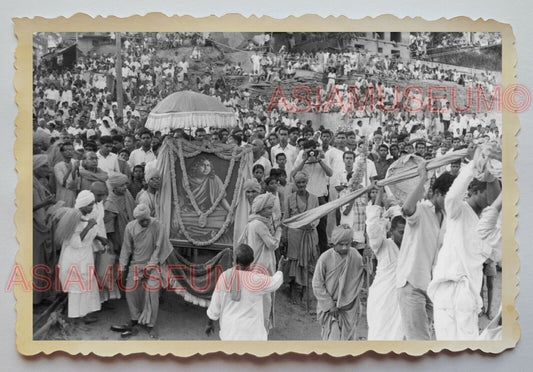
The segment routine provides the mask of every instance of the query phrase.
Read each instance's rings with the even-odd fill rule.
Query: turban
[[[344,224],[336,227],[334,229],[332,233],[331,242],[333,245],[337,245],[341,242],[349,242],[351,243],[353,239],[353,231],[348,225]]]
[[[142,219],[149,218],[150,216],[150,208],[145,204],[141,203],[134,209],[133,213],[133,217],[136,219]]]
[[[33,170],[35,170],[49,163],[48,155],[42,154],[38,155],[34,155],[33,158]]]
[[[265,193],[260,195],[255,198],[252,204],[252,212],[253,214],[257,214],[263,210],[268,207],[274,207],[275,201],[274,203],[275,198],[273,194],[269,193]]]
[[[245,191],[254,190],[258,192],[259,194],[261,191],[261,186],[257,181],[256,179],[250,179],[245,181],[243,187]]]
[[[294,176],[294,180],[295,182],[303,179],[306,181],[308,181],[308,175],[306,173],[299,171],[301,172],[297,172]]]
[[[85,207],[89,205],[95,201],[95,198],[93,193],[87,190],[82,190],[78,195],[75,202],[75,208],[78,209]]]
[[[158,168],[151,167],[147,169],[145,175],[145,181],[148,183],[152,178],[156,177],[160,177],[160,172],[156,169]]]
[[[128,181],[128,180],[127,176],[121,173],[114,172],[110,172],[109,174],[108,183],[108,187],[112,190],[118,187],[125,185]]]

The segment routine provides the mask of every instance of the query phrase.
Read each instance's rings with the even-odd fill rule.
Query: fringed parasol
[[[210,127],[223,128],[231,127],[236,125],[235,114],[232,110],[226,107],[214,97],[190,91],[181,91],[168,96],[159,103],[149,114],[145,127],[153,131],[159,131],[162,133],[167,133],[175,129],[202,128]]]

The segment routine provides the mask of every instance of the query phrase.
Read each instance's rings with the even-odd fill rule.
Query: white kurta
[[[68,318],[74,318],[83,317],[89,313],[100,310],[100,298],[98,285],[95,274],[93,248],[93,241],[97,233],[97,227],[93,226],[82,241],[80,234],[88,223],[82,220],[77,226],[73,235],[70,239],[63,242],[59,263],[60,269],[59,273],[64,292],[68,292]]]
[[[219,335],[221,340],[267,340],[267,331],[264,324],[263,305],[263,295],[269,293],[273,292],[279,288],[283,282],[283,274],[279,271],[271,277],[254,272],[237,270],[232,268],[225,271],[219,278],[207,312],[208,317],[213,320],[219,320],[220,324],[220,331]],[[236,288],[240,288],[241,295],[239,301],[232,300],[231,291],[232,281],[238,280]]]
[[[478,216],[464,199],[468,186],[473,179],[472,162],[462,168],[446,196],[445,202],[447,225],[442,247],[438,255],[437,262],[433,272],[433,278],[428,287],[428,294],[434,305],[434,323],[437,340],[473,340],[479,337],[478,316],[482,306],[482,300],[480,294],[483,277],[482,269],[484,263],[491,253],[491,246],[483,243],[477,231],[479,220]]]
[[[370,246],[377,258],[378,262],[375,278],[369,290],[367,306],[368,340],[402,340],[404,335],[398,298],[396,284],[396,271],[399,249],[393,240],[386,238],[386,229],[387,221],[380,218],[381,207],[377,206],[368,206],[366,210],[366,216],[367,232]]]

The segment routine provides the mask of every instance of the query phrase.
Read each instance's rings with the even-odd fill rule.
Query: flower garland
[[[178,140],[178,147],[182,147],[185,145],[189,148],[195,150],[182,155],[186,158],[194,157],[203,152],[214,154],[218,157],[226,160],[230,160],[234,157],[233,152],[242,152],[236,157],[240,157],[247,150],[244,148],[234,147],[231,145],[218,145],[216,149],[210,146],[199,146],[193,143],[187,141]],[[220,152],[219,146],[230,148],[232,148],[232,155],[227,156]],[[174,144],[170,143],[170,145],[174,152],[178,152]],[[251,151],[251,148],[247,151]]]
[[[366,173],[366,165],[367,159],[366,152],[364,152],[359,155],[360,158],[356,166],[352,176],[348,183],[348,187],[350,191],[356,191],[362,187],[363,178]]]
[[[183,233],[186,239],[194,245],[197,246],[207,246],[212,244],[218,240],[224,234],[231,223],[235,212],[235,208],[237,204],[239,195],[241,194],[244,181],[242,177],[238,177],[233,197],[228,214],[223,224],[217,233],[209,239],[205,241],[200,241],[192,238],[185,228],[182,217],[182,213],[179,201],[178,201],[176,177],[175,168],[175,161],[173,156],[171,156],[171,173],[173,185],[172,189],[173,193],[174,203],[176,209],[174,221],[173,225],[178,227]],[[239,169],[239,173],[244,172],[244,162],[241,161]],[[244,152],[237,156],[241,158]]]
[[[358,162],[351,178],[348,183],[348,190],[351,192],[355,191],[361,188],[363,179],[366,173],[367,160],[366,149],[360,155],[359,163]],[[346,215],[348,215],[352,209],[354,204],[356,200],[349,203],[343,213]],[[364,195],[360,198],[365,198],[367,195]]]
[[[212,205],[207,211],[203,212],[199,207],[192,192],[184,160],[182,142],[178,142],[178,157],[180,161],[180,166],[182,171],[183,181],[182,183],[184,188],[195,211],[199,216],[199,226],[203,228],[206,226],[207,221],[207,217],[212,214],[226,195],[226,190],[230,182],[233,173],[233,169],[235,164],[236,152],[236,148],[233,149],[229,167],[227,172],[223,186],[223,191],[217,198]]]

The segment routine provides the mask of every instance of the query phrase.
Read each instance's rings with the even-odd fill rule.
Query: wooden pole
[[[121,46],[121,37],[120,32],[115,32],[116,46],[116,67],[115,65],[116,73],[116,90],[118,110],[118,116],[120,119],[123,115],[123,94],[122,73],[122,69]],[[115,118],[115,124],[118,120],[118,118]]]
[[[67,303],[68,296],[64,296],[59,304],[52,313],[51,313],[46,322],[43,326],[34,331],[33,336],[33,340],[38,340],[42,338],[50,328],[53,325],[57,322],[61,315],[60,315],[64,308]],[[36,325],[34,323],[34,328]]]
[[[46,318],[48,318],[51,313],[57,308],[60,303],[64,302],[64,300],[66,296],[61,294],[57,296],[57,297],[54,301],[33,323],[34,327]]]

